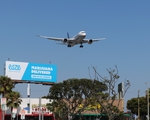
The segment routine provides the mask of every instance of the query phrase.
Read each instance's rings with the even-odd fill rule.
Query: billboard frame
[[[5,61],[5,65],[4,70],[5,75],[3,76],[6,76],[10,78],[15,84],[22,83],[26,83],[39,84],[48,85],[52,85],[56,83],[57,81],[57,66],[53,64],[45,64],[41,63],[43,64],[37,63],[23,62],[13,61]],[[13,78],[10,74],[9,76],[8,68],[10,70],[8,67],[8,63],[17,64],[18,64],[22,67],[21,65],[23,64],[27,64],[23,74],[26,74],[25,73],[27,70],[31,72],[30,73],[28,72],[29,74],[26,75],[29,76],[31,77],[32,75],[32,63],[34,67],[34,65],[41,66],[45,66],[49,68],[53,68],[53,69],[51,72],[50,69],[46,69],[45,72],[44,70],[42,71],[41,69],[40,73],[34,75],[41,76],[42,76],[42,72],[44,72],[44,75],[43,73],[44,78],[39,78],[34,80],[34,78],[30,79],[24,79],[24,78],[23,76],[23,79],[20,79],[16,78],[18,79]],[[14,75],[15,74],[17,75],[17,71],[16,74],[14,71]],[[52,78],[49,78],[49,76],[52,76]],[[48,72],[48,76],[47,74]],[[22,75],[24,76],[26,76],[24,75]]]

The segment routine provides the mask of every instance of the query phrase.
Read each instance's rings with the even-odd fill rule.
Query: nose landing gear
[[[83,46],[81,42],[80,48],[83,48]]]
[[[83,48],[83,45],[81,43],[80,48]]]
[[[71,45],[68,45],[68,47],[71,47]]]

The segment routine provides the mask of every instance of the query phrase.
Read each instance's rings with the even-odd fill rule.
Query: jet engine
[[[66,37],[63,41],[65,44],[67,41]]]
[[[88,42],[88,44],[92,44],[93,40],[91,38]]]

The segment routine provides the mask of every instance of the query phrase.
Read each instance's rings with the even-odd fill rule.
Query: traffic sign
[[[25,115],[25,111],[26,112],[23,108],[20,112],[21,115]]]
[[[17,113],[17,108],[13,108],[12,113],[16,113],[15,114]]]
[[[16,116],[16,114],[14,113],[12,113],[12,118],[15,118]]]
[[[2,107],[2,111],[6,111],[6,104],[2,104],[1,107]]]
[[[6,104],[6,98],[1,98],[1,104]]]
[[[25,115],[21,114],[21,119],[24,120],[25,119]]]

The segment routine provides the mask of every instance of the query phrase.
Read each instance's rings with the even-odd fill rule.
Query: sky
[[[106,69],[115,69],[116,64],[117,65],[120,77],[118,83],[123,82],[127,79],[130,81],[131,85],[125,96],[125,102],[130,99],[138,96],[138,90],[140,90],[139,96],[145,96],[145,92],[148,86],[144,83],[148,82],[150,86],[150,53],[149,55],[150,47],[150,1],[148,0],[143,1],[139,0],[128,0],[124,1],[112,0],[97,0],[93,1],[89,0],[84,1],[74,0],[75,1],[66,0],[62,1],[58,0],[37,0],[16,1],[6,0],[0,2],[0,75],[4,75],[4,63],[8,58],[12,61],[29,62],[49,64],[49,63],[57,65],[57,82],[61,82],[70,78],[90,78],[88,68],[96,67],[98,72],[103,76],[109,77]],[[36,35],[41,35],[65,38],[68,31],[71,38],[72,37],[82,30],[86,31],[86,39],[106,37],[106,40],[105,40],[90,44],[84,44],[84,48],[79,48],[79,45],[69,48],[66,46],[56,44],[57,42],[37,37]],[[48,94],[50,86],[31,84],[31,98],[38,98]],[[16,84],[15,90],[19,91],[24,98],[27,97],[27,84]]]

